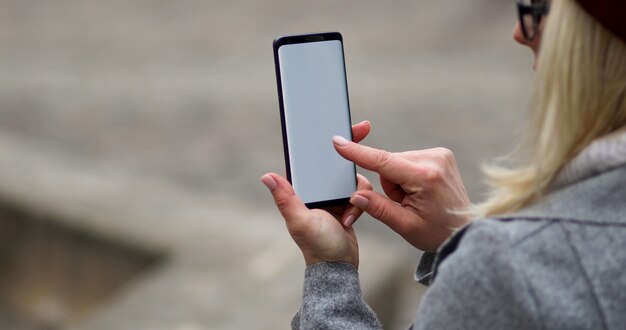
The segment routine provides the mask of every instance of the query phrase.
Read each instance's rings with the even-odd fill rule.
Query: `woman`
[[[365,178],[359,177],[359,188],[351,197],[351,206],[331,213],[321,210],[308,210],[294,194],[288,182],[276,174],[265,174],[261,180],[269,188],[294,240],[302,250],[306,264],[303,305],[291,324],[293,328],[337,328],[374,329],[382,328],[375,315],[361,298],[358,280],[358,247],[351,225],[363,210],[386,224],[417,248],[427,251],[417,272],[427,269],[421,280],[429,286],[417,314],[412,329],[609,329],[623,327],[626,322],[626,191],[626,7],[622,0],[553,0],[547,19],[541,19],[547,12],[547,3],[538,0],[520,8],[521,12],[534,12],[534,19],[522,19],[515,31],[515,39],[532,48],[536,52],[538,76],[528,137],[522,145],[526,160],[517,168],[489,167],[487,173],[494,186],[492,197],[472,210],[451,152],[442,148],[401,153],[392,153],[367,147],[338,137],[333,138],[337,152],[365,169],[378,172],[385,195],[374,192]],[[368,134],[369,123],[360,123],[353,128],[356,142]],[[468,221],[470,211],[485,219]]]

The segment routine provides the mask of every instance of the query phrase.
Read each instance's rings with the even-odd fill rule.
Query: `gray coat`
[[[592,159],[591,166],[575,169],[571,180],[563,180],[540,202],[515,214],[495,219],[478,220],[460,230],[443,245],[434,259],[432,273],[420,278],[430,285],[422,301],[412,328],[417,329],[626,329],[626,162],[620,161],[607,167],[603,159],[599,167],[596,159]],[[372,311],[362,299],[356,269],[344,263],[320,263],[306,267],[303,304],[291,323],[294,329],[377,329],[383,328]],[[625,143],[618,150],[618,159],[626,158]],[[418,272],[433,259],[426,255]]]

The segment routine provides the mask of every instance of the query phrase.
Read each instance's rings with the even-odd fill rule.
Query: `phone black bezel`
[[[343,36],[338,32],[326,32],[320,33],[303,34],[283,36],[276,38],[273,43],[273,47],[275,67],[277,84],[279,101],[281,125],[284,154],[287,178],[291,184],[291,176],[290,156],[289,158],[287,135],[282,89],[282,85],[279,61],[278,51],[281,46],[293,44],[308,43],[335,40],[339,40],[341,43],[344,68],[344,73],[346,88],[346,93],[348,108],[348,115],[349,123],[351,124],[350,104],[348,91],[347,76],[345,60],[345,53],[343,45]],[[306,203],[305,204],[309,209],[330,207],[348,204],[350,197],[329,200]],[[357,186],[356,169],[356,165],[353,164],[354,168],[355,178],[354,176],[355,187]],[[352,131],[350,126],[349,130],[350,134],[349,139],[352,140]]]

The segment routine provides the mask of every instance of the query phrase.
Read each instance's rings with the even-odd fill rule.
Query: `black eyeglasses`
[[[523,35],[526,40],[531,41],[535,39],[541,22],[543,17],[548,14],[550,7],[547,0],[517,0],[517,6],[520,23]]]

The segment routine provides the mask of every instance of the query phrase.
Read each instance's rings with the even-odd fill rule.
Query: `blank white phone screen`
[[[337,40],[283,45],[278,50],[287,141],[292,184],[297,195],[306,203],[334,200],[349,197],[356,188],[355,165],[341,157],[334,148],[331,139],[335,134],[350,140],[351,128],[346,79],[344,65],[343,48],[341,42]]]

